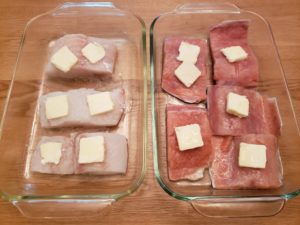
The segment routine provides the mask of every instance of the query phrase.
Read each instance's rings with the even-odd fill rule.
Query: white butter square
[[[201,75],[201,71],[199,70],[197,66],[190,62],[184,62],[180,65],[179,65],[175,71],[175,75],[186,87],[190,87]]]
[[[54,119],[63,117],[68,115],[69,111],[68,95],[60,95],[58,96],[48,97],[46,100],[45,104],[46,114],[47,119]]]
[[[102,136],[93,136],[91,137],[85,137],[80,139],[79,154],[78,162],[81,163],[86,163],[103,162],[104,160],[105,149],[104,142],[104,137]]]
[[[226,109],[227,113],[237,116],[241,118],[243,117],[247,117],[249,114],[249,101],[246,96],[239,95],[231,92],[227,95],[227,105]]]
[[[182,151],[192,149],[203,146],[204,145],[202,137],[201,132],[200,126],[197,124],[190,124],[192,125],[180,126],[175,128],[176,135],[180,151],[181,150]]]
[[[179,48],[179,54],[177,58],[177,60],[184,62],[190,62],[194,64],[197,62],[198,57],[200,53],[200,47],[196,45],[190,44],[186,42],[182,41]]]
[[[42,160],[41,159],[42,164],[51,163],[58,164],[60,161],[62,153],[61,154],[62,148],[62,143],[58,142],[48,142],[40,145],[40,152]]]
[[[239,46],[230,46],[232,47],[228,47],[221,49],[221,51],[225,56],[230,63],[236,62],[239,61],[245,60],[248,56],[247,52],[241,47]]]
[[[89,106],[90,115],[96,115],[112,111],[114,108],[114,102],[112,101],[111,94],[110,92],[100,92],[95,94],[89,95],[87,97],[88,106]]]
[[[264,145],[253,144],[249,144],[241,142],[240,144],[239,159],[239,166],[242,167],[261,168],[265,168],[267,159],[266,158],[266,146]]]
[[[95,63],[101,60],[105,55],[105,50],[103,46],[99,44],[89,43],[81,50],[82,54],[91,62],[89,63]]]
[[[63,47],[53,54],[51,58],[51,63],[58,69],[66,73],[67,72],[77,63],[78,59],[71,51],[67,46],[63,46]]]

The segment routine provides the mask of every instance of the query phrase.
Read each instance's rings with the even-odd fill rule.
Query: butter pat
[[[58,69],[64,72],[67,72],[77,63],[78,59],[70,50],[67,46],[65,46],[61,48],[51,57],[51,63]]]
[[[104,146],[104,137],[102,136],[94,136],[92,137],[88,137],[82,138],[81,137],[79,146],[80,145],[78,162],[81,163],[86,163],[103,162],[104,160],[105,147]]]
[[[201,72],[193,63],[189,62],[184,62],[180,65],[179,65],[175,71],[175,75],[186,87],[190,87],[201,75]]]
[[[110,92],[100,92],[100,93],[89,95],[87,96],[87,100],[89,108],[90,113],[91,115],[95,115],[105,113],[113,110],[114,108],[114,104],[112,100]]]
[[[266,158],[266,147],[265,145],[251,144],[244,143],[240,143],[239,162],[239,166],[242,167],[261,168],[265,168],[267,159]]]
[[[232,114],[241,118],[249,115],[249,101],[246,96],[239,95],[231,92],[227,95],[227,104],[226,111],[230,114]]]
[[[91,62],[89,63],[95,63],[101,60],[105,55],[105,50],[103,46],[99,44],[89,43],[81,50],[82,54]]]
[[[40,145],[40,152],[42,160],[41,159],[42,164],[51,163],[58,164],[60,160],[62,153],[61,155],[62,147],[62,143],[56,142],[48,142]]]
[[[58,96],[48,97],[46,100],[45,104],[46,114],[47,119],[54,119],[66,116],[68,115],[69,109],[68,99],[67,95],[60,95]]]
[[[204,145],[203,140],[201,134],[201,130],[199,125],[197,124],[190,124],[192,125],[180,126],[175,128],[176,135],[180,151],[181,150],[182,151],[190,149],[192,149],[203,146]]]
[[[200,47],[196,45],[190,44],[186,42],[182,41],[179,48],[179,54],[177,58],[177,60],[185,62],[190,62],[194,64],[197,62],[198,57],[200,53]]]
[[[229,47],[221,49],[221,51],[225,56],[230,63],[231,63],[244,60],[248,57],[248,55],[242,47],[238,46],[233,46]]]

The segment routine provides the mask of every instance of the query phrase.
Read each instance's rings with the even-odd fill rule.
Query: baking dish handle
[[[236,5],[229,3],[212,3],[204,2],[200,2],[198,3],[189,3],[177,6],[175,10],[176,13],[222,13],[240,13],[240,7],[239,9]]]
[[[280,212],[284,206],[286,200],[278,197],[262,198],[251,197],[247,198],[237,198],[215,199],[206,199],[194,200],[190,201],[191,204],[196,211],[201,214],[208,217],[251,217],[268,216],[272,216]]]
[[[112,204],[115,200],[111,199],[91,199],[93,200],[87,199],[67,199],[59,200],[55,199],[51,200],[24,200],[20,200],[12,201],[13,205],[17,207],[20,212],[25,216],[31,218],[58,218],[85,217],[100,216],[108,214],[111,210]]]

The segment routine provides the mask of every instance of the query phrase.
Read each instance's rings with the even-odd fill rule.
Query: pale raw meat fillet
[[[208,116],[212,130],[214,135],[226,135],[237,136],[245,134],[249,134],[253,133],[258,134],[266,133],[272,134],[278,136],[280,135],[281,123],[279,112],[277,106],[276,99],[272,98],[267,98],[261,95],[257,92],[255,90],[247,89],[237,86],[224,86],[217,85],[208,87]],[[229,92],[232,92],[241,95],[247,96],[249,103],[249,115],[246,117],[240,118],[234,115],[230,114],[226,112],[227,96]]]
[[[277,138],[273,135],[267,134],[251,134],[238,137],[213,137],[215,157],[210,168],[210,173],[213,187],[217,189],[272,189],[280,187],[282,184],[282,166],[277,142]],[[267,148],[266,152],[267,158],[266,167],[263,169],[259,169],[243,167],[239,167],[238,162],[240,143],[242,142],[252,144],[258,144],[265,145]]]
[[[33,172],[45,173],[50,174],[58,174],[62,175],[67,174],[73,174],[74,172],[73,149],[74,148],[72,140],[70,138],[62,136],[57,136],[49,137],[43,136],[37,145],[33,153],[30,164],[30,170]],[[46,143],[48,142],[58,142],[62,143],[62,154],[60,160],[58,164],[50,163],[42,164],[41,160],[42,160],[41,156],[40,149],[41,144]]]
[[[212,53],[214,64],[214,78],[217,82],[217,84],[224,85],[234,85],[248,87],[252,87],[256,86],[259,79],[259,73],[258,62],[256,57],[253,51],[248,44],[247,36],[248,32],[249,21],[245,20],[238,20],[236,21],[225,21],[213,27],[210,32],[210,45]],[[232,46],[240,46],[248,53],[248,57],[244,60],[232,63],[229,62],[220,50],[227,47],[231,47]]]
[[[206,88],[209,83],[209,79],[207,70],[206,66],[207,62],[208,52],[207,41],[200,39],[185,38],[179,37],[167,37],[164,42],[164,60],[163,64],[162,87],[163,89],[170,94],[186,102],[191,103],[197,103],[206,99]],[[190,88],[186,87],[175,75],[175,70],[182,62],[176,59],[179,54],[179,47],[182,41],[199,46],[200,48],[200,53],[197,60],[196,65],[201,72],[201,75]]]
[[[118,134],[104,133],[99,132],[97,133],[85,133],[77,134],[75,138],[75,174],[91,174],[104,175],[121,174],[125,174],[127,169],[128,154],[127,145],[127,139],[122,135]],[[104,136],[105,144],[105,155],[104,162],[81,164],[78,163],[79,151],[79,144],[81,138],[85,137],[100,136],[98,135]]]
[[[48,52],[49,50],[49,55],[47,63],[45,67],[44,73],[47,77],[66,78],[83,78],[93,76],[101,77],[109,75],[110,77],[113,72],[116,59],[117,55],[117,49],[111,40],[107,39],[103,39],[94,37],[89,37],[85,35],[81,34],[68,34],[54,41],[50,42]],[[52,64],[50,60],[53,54],[55,54],[62,46],[67,46],[71,51],[78,58],[78,62],[66,73],[58,69]],[[93,64],[86,58],[82,55],[81,50],[89,43],[94,43],[99,44],[103,46],[105,50],[105,56],[99,61]]]
[[[211,139],[212,135],[207,117],[207,111],[196,106],[188,106],[172,105],[168,105],[166,110],[167,116],[167,145],[168,169],[169,179],[174,181],[179,180],[187,179],[188,180],[195,180],[199,179],[203,177],[203,169],[208,167],[210,162],[212,158],[212,152]],[[200,124],[202,139],[203,137],[204,146],[189,150],[184,151],[180,151],[178,145],[175,131],[175,127],[180,126],[188,125],[191,124]]]
[[[124,111],[125,107],[125,94],[123,89],[116,89],[111,91],[111,96],[114,103],[114,108],[112,111],[96,115],[90,115],[89,109],[86,98],[87,95],[98,93],[99,92],[93,89],[87,89],[83,88],[81,89],[77,89],[66,92],[53,92],[46,95],[41,96],[39,106],[39,113],[41,126],[45,128],[66,127],[95,127],[112,126],[116,126],[119,122]],[[46,116],[45,109],[45,102],[47,97],[61,95],[65,93],[68,97],[69,105],[69,113],[67,116],[48,120]]]

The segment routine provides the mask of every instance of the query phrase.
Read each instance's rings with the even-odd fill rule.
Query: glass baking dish
[[[187,201],[200,213],[207,216],[218,217],[268,216],[274,215],[280,211],[287,200],[299,195],[300,179],[298,174],[300,169],[299,148],[300,144],[298,123],[295,114],[274,40],[271,29],[266,20],[257,14],[249,11],[243,10],[232,4],[224,3],[193,3],[178,6],[174,11],[163,14],[154,19],[151,26],[150,35],[151,75],[152,119],[154,167],[156,177],[161,187],[170,195],[177,199]],[[279,144],[284,173],[284,184],[280,189],[272,190],[216,190],[211,187],[208,178],[197,182],[190,182],[186,181],[174,182],[169,180],[167,172],[166,139],[166,125],[165,108],[167,103],[175,100],[162,91],[161,83],[163,52],[163,41],[168,36],[178,36],[195,37],[207,39],[210,27],[225,20],[237,20],[240,19],[250,19],[249,32],[249,42],[258,58],[260,69],[260,80],[257,89],[260,93],[277,98],[279,109],[282,119],[283,126]],[[211,58],[206,66],[211,75],[212,69]]]
[[[84,2],[82,3],[66,3],[29,21],[23,34],[17,61],[9,89],[1,124],[0,188],[2,197],[15,205],[25,216],[34,217],[73,217],[92,216],[107,213],[115,201],[135,191],[143,181],[146,168],[147,112],[146,46],[145,25],[142,19],[125,10],[115,7],[113,3],[105,2]],[[128,166],[126,175],[101,176],[85,175],[71,175],[63,176],[40,174],[31,174],[29,168],[30,159],[33,149],[32,142],[42,135],[55,135],[63,130],[46,130],[41,128],[36,113],[39,96],[46,92],[71,89],[80,87],[104,88],[121,87],[125,89],[126,106],[125,113],[118,127],[114,128],[101,128],[95,130],[100,131],[118,132],[126,136],[128,140]],[[47,48],[50,41],[67,34],[82,33],[89,36],[111,39],[116,45],[118,49],[118,56],[112,81],[86,80],[72,82],[66,81],[55,82],[43,77],[43,69],[47,56]],[[77,129],[68,128],[71,133]]]

